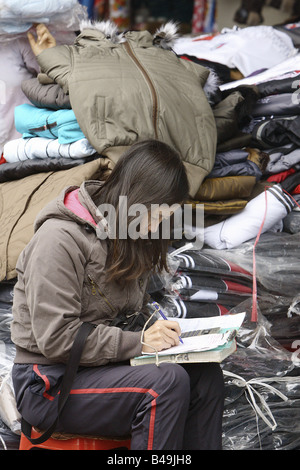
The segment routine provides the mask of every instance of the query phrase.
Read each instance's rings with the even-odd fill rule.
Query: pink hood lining
[[[86,221],[91,223],[95,226],[98,226],[97,225],[90,213],[80,202],[78,196],[79,188],[77,189],[72,191],[66,194],[64,201],[65,206],[71,211],[78,216]]]

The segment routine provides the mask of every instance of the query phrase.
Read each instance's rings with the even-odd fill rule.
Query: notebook
[[[178,321],[181,329],[181,337],[184,343],[159,352],[145,353],[130,360],[130,364],[134,366],[155,363],[158,365],[163,362],[180,363],[215,362],[221,362],[236,350],[236,342],[235,338],[241,325],[245,317],[245,312],[234,314],[230,314],[205,318],[189,318],[189,319],[169,317],[168,320]]]

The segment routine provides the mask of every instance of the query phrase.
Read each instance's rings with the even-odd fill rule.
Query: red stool
[[[52,450],[107,450],[125,448],[129,450],[131,442],[129,438],[123,440],[119,439],[85,436],[58,433],[54,433],[51,438],[40,444],[32,444],[22,432],[21,435],[19,450],[43,449]],[[34,429],[32,429],[31,438],[38,438],[41,434]]]

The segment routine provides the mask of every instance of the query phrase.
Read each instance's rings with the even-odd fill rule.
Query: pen
[[[167,320],[167,318],[163,312],[162,311],[158,303],[156,302],[152,302],[152,304],[156,310],[161,316],[164,320]],[[183,344],[183,341],[181,337],[179,335],[179,339],[182,344]]]

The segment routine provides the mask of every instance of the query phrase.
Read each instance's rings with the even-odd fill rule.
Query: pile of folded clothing
[[[280,27],[262,26],[229,29],[225,28],[220,33],[180,38],[176,41],[174,49],[181,58],[207,67],[217,76],[219,84],[218,91],[212,95],[211,103],[217,126],[218,141],[214,168],[204,180],[192,204],[204,204],[206,225],[212,225],[242,211],[257,195],[276,183],[281,184],[288,175],[299,172],[299,134],[298,130],[299,112],[299,76],[300,56],[298,52],[300,32],[300,24],[287,24]],[[282,217],[283,223],[286,216],[289,223],[283,226],[293,234],[299,227],[296,196],[299,190],[296,184],[290,192],[295,200],[292,211],[288,210]],[[272,197],[268,206],[272,207]],[[296,219],[296,225],[290,219]]]
[[[49,84],[40,83],[39,77],[22,82],[22,89],[32,104],[25,103],[15,107],[15,128],[23,137],[8,141],[4,146],[0,169],[0,182],[23,178],[28,175],[45,171],[52,171],[70,168],[87,162],[100,157],[87,140],[80,128],[67,96],[62,91],[59,85],[53,83]]]
[[[288,351],[273,338],[270,325],[263,315],[259,315],[258,323],[251,322],[251,305],[241,304],[246,312],[246,319],[239,333],[237,340],[237,351],[222,363],[222,367],[225,384],[225,404],[223,418],[223,450],[299,450],[300,436],[299,420],[300,416],[300,378],[299,373],[300,362],[294,352]]]
[[[188,318],[197,317],[207,317],[221,315],[228,313],[230,309],[252,296],[252,274],[235,263],[226,261],[217,253],[208,253],[204,251],[187,251],[183,252],[169,251],[170,262],[173,266],[173,272],[172,276],[167,275],[160,278],[161,282],[152,280],[148,290],[152,297],[159,303],[168,316]]]
[[[244,269],[253,273],[253,267],[255,259],[255,277],[259,287],[257,298],[257,302],[260,310],[269,324],[270,334],[274,339],[289,351],[294,351],[300,343],[300,300],[299,293],[300,257],[299,252],[300,232],[292,234],[284,232],[270,232],[262,234],[255,247],[255,240],[251,240],[232,249],[217,251],[225,260],[231,263],[238,263]],[[216,250],[212,250],[213,255]]]
[[[300,182],[300,148],[298,99],[300,58],[294,37],[281,29],[261,26],[254,28],[226,30],[220,34],[195,38],[179,38],[173,50],[183,59],[207,67],[216,81],[203,89],[214,115],[217,132],[217,144],[213,166],[193,198],[189,202],[194,209],[200,204],[204,207],[204,249],[187,251],[171,248],[169,255],[172,266],[171,274],[152,279],[148,291],[170,317],[215,316],[245,310],[249,319],[255,293],[259,311],[258,322],[248,321],[241,333],[240,348],[225,361],[224,371],[238,375],[242,387],[231,375],[226,375],[227,399],[224,420],[224,446],[229,449],[250,448],[299,448],[299,427],[285,426],[284,416],[299,410],[297,371],[292,359],[299,336],[300,306],[299,292]],[[38,212],[67,186],[79,186],[84,180],[101,178],[111,171],[113,162],[96,151],[79,125],[68,95],[61,86],[41,73],[22,82],[22,90],[28,101],[14,108],[15,126],[20,135],[5,142],[0,162],[1,234],[0,257],[0,330],[4,374],[0,391],[9,391],[9,372],[12,361],[13,346],[9,337],[9,325],[11,317],[11,297],[7,305],[7,292],[11,296],[16,276],[16,262],[21,251],[33,235],[33,222]],[[249,405],[244,390],[252,390],[245,382],[261,376],[277,384],[287,401],[267,387],[260,395],[267,393],[268,407],[275,412],[268,415],[265,429],[260,428],[259,438],[256,431],[257,407]],[[10,431],[15,423],[0,413],[0,418]],[[278,424],[277,433],[274,427],[274,418]],[[280,383],[278,377],[289,377]],[[0,421],[0,436],[4,435]],[[34,17],[30,21],[42,21]]]

